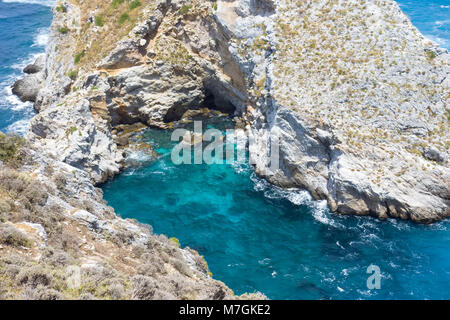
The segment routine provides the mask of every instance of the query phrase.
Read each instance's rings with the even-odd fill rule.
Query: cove
[[[182,246],[189,246],[204,256],[215,279],[223,281],[238,294],[259,291],[273,299],[450,299],[449,285],[450,281],[450,229],[447,221],[428,226],[393,220],[381,221],[368,217],[343,216],[330,213],[324,201],[313,201],[306,191],[294,189],[284,190],[273,186],[257,177],[249,165],[175,165],[171,162],[170,151],[174,143],[169,140],[171,132],[149,129],[141,136],[142,140],[152,145],[160,155],[158,159],[138,168],[131,168],[103,186],[104,196],[110,205],[124,218],[133,218],[153,226],[153,232],[179,238]],[[379,266],[381,273],[381,288],[369,290],[367,286],[367,279],[372,275],[366,271],[370,265]],[[214,123],[204,127],[220,127],[220,123]]]

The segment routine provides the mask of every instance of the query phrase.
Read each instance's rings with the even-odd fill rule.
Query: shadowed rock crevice
[[[215,110],[232,115],[236,112],[236,107],[229,100],[226,96],[222,95],[216,95],[211,91],[205,88],[204,91],[204,98],[202,102],[196,105],[178,103],[169,109],[164,117],[164,122],[168,123],[181,120],[184,114],[189,110],[197,110],[205,108],[212,110]]]

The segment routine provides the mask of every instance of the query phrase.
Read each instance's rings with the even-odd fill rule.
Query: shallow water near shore
[[[448,287],[450,280],[450,233],[448,221],[428,226],[393,220],[383,222],[369,217],[340,216],[330,213],[324,201],[313,201],[307,192],[302,190],[282,190],[258,178],[248,164],[232,165],[173,165],[170,156],[171,144],[169,131],[149,130],[143,135],[143,140],[153,145],[162,156],[152,163],[140,168],[129,169],[112,181],[103,186],[105,199],[125,218],[133,218],[152,225],[155,233],[177,237],[183,246],[189,246],[205,256],[215,279],[222,280],[237,293],[260,291],[272,299],[435,299],[450,298]],[[366,269],[372,264],[380,267],[382,275],[380,290],[368,290]]]

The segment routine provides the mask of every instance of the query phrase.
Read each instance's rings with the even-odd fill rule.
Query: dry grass
[[[80,32],[76,36],[76,56],[74,57],[78,68],[91,69],[111,51],[121,39],[128,35],[143,13],[143,7],[152,7],[152,0],[146,0],[134,1],[130,0],[96,1],[90,1],[72,0],[81,10],[81,21],[79,22]],[[93,22],[89,21],[89,13],[94,11]]]

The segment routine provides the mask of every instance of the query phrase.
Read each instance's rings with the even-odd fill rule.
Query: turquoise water
[[[448,223],[444,222],[431,226],[423,226],[394,220],[385,222],[366,217],[347,217],[330,214],[324,202],[312,201],[308,194],[301,190],[281,190],[256,177],[249,165],[173,165],[169,153],[173,145],[170,141],[170,132],[148,130],[143,139],[153,145],[162,156],[154,162],[140,168],[129,169],[117,178],[103,186],[105,198],[123,217],[133,218],[152,225],[155,233],[161,233],[179,238],[181,244],[198,250],[206,259],[215,278],[224,281],[237,293],[260,291],[273,299],[399,299],[450,298],[449,286],[450,282],[450,232]],[[381,290],[368,290],[366,269],[371,264],[379,266],[382,273]]]
[[[238,293],[260,291],[274,299],[397,299],[450,298],[449,286],[450,280],[450,231],[448,222],[427,226],[395,221],[382,222],[371,218],[346,217],[330,214],[324,203],[312,201],[306,192],[299,190],[281,190],[273,187],[256,177],[251,168],[245,165],[235,166],[216,165],[212,166],[198,165],[174,166],[167,155],[154,162],[137,169],[130,169],[104,186],[105,198],[124,217],[136,218],[153,226],[155,232],[178,237],[182,244],[196,249],[205,256],[216,279],[223,280]],[[21,1],[0,1],[0,130],[23,133],[33,112],[31,104],[24,104],[11,96],[9,87],[20,74],[22,68],[44,49],[47,29],[51,21],[50,5],[56,1],[25,0]],[[398,1],[417,27],[428,37],[449,48],[450,44],[449,18],[450,14],[450,2],[434,0],[403,0]],[[163,155],[172,147],[168,140],[168,133],[151,130],[144,137]],[[371,264],[379,265],[382,273],[381,290],[368,290],[366,269]]]
[[[449,221],[427,226],[392,220],[383,222],[367,217],[345,217],[330,213],[325,203],[312,201],[307,193],[301,190],[282,190],[271,186],[257,177],[249,166],[208,165],[173,165],[167,154],[155,162],[138,169],[130,169],[103,187],[105,198],[121,215],[151,224],[155,232],[177,237],[183,245],[196,249],[205,257],[215,278],[223,281],[237,293],[260,291],[273,299],[450,299],[450,236]],[[450,1],[408,1],[399,1],[402,8],[423,33],[445,47],[450,48],[449,20],[450,14]],[[163,154],[170,152],[169,133],[149,130],[144,138]],[[382,273],[381,290],[367,289],[368,265],[378,265]]]

